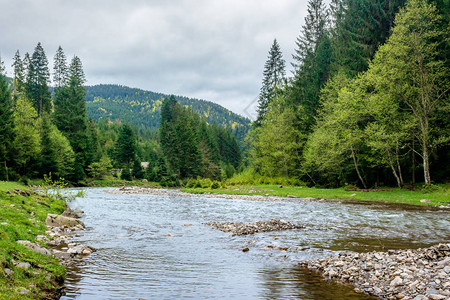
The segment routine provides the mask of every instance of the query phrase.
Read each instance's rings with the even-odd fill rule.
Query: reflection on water
[[[85,211],[83,219],[88,228],[78,240],[100,249],[69,271],[65,299],[176,299],[180,298],[211,299],[372,299],[364,295],[354,293],[352,288],[324,281],[317,275],[296,266],[298,261],[322,256],[335,250],[367,251],[398,248],[416,248],[450,240],[450,214],[438,211],[409,210],[354,203],[346,204],[292,200],[283,202],[236,200],[216,198],[159,196],[155,195],[120,195],[105,193],[103,189],[87,189],[86,197],[77,199],[70,204],[73,209],[81,209]],[[229,234],[214,230],[203,224],[210,221],[243,221],[268,220],[274,218],[283,219],[304,225],[306,229],[264,233],[245,237],[233,237]],[[268,245],[276,247],[289,247],[291,251],[266,250]],[[248,246],[251,250],[245,254],[239,250]]]

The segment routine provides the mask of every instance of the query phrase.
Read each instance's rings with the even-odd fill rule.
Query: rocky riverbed
[[[302,266],[321,272],[326,279],[334,280],[355,286],[355,290],[384,299],[424,300],[429,299],[437,300],[450,299],[450,244],[440,244],[427,248],[412,250],[391,250],[384,252],[357,253],[353,252],[342,252],[336,255],[309,261],[301,262]]]
[[[218,194],[210,194],[206,193],[200,194],[195,194],[183,192],[178,189],[172,189],[150,188],[134,186],[132,187],[125,187],[125,186],[118,189],[110,190],[105,191],[112,194],[148,194],[166,196],[196,197],[212,198],[235,199],[259,201],[269,200],[272,201],[279,201],[288,199],[292,199],[294,197],[280,197],[272,196],[250,195],[240,195]],[[295,199],[300,201],[320,200],[325,201],[325,199],[307,198],[295,198]]]
[[[267,221],[256,221],[248,223],[238,222],[209,222],[205,224],[224,232],[230,232],[234,235],[238,235],[240,236],[253,234],[263,232],[278,231],[282,230],[295,229],[300,229],[305,227],[284,220],[274,219]]]
[[[85,225],[79,219],[83,211],[72,211],[67,205],[65,210],[62,215],[48,214],[45,222],[48,229],[46,232],[47,236],[43,235],[37,236],[37,242],[33,242],[25,240],[20,240],[16,242],[30,249],[45,255],[50,255],[56,257],[63,265],[71,265],[76,259],[87,256],[96,251],[96,249],[91,246],[69,242],[74,235],[79,235],[79,231],[84,229]],[[51,247],[50,249],[43,247],[38,243],[43,241],[47,245]]]

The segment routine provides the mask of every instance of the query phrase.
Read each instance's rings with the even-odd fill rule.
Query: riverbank
[[[81,211],[72,211],[66,204],[63,197],[49,196],[40,193],[20,184],[11,182],[0,182],[0,299],[58,299],[63,293],[63,285],[66,274],[66,266],[71,264],[77,259],[90,254],[96,250],[86,245],[80,245],[70,242],[73,235],[78,235],[77,231],[84,229],[84,224],[79,219]]]
[[[357,292],[361,292],[384,299],[423,300],[433,299],[438,300],[450,299],[450,244],[440,244],[427,248],[412,250],[390,250],[386,252],[372,252],[366,253],[342,252],[336,255],[309,261],[302,262],[301,266],[317,271],[326,279],[353,285]]]
[[[34,251],[17,242],[18,240],[36,242],[45,248],[44,241],[38,242],[38,236],[44,235],[47,230],[45,220],[48,214],[61,214],[65,209],[65,204],[63,200],[53,199],[33,191],[29,188],[18,183],[6,182],[0,182],[0,299],[38,299],[47,297],[51,298],[56,295],[64,280],[66,270],[55,257]]]
[[[266,196],[289,198],[324,199],[358,200],[358,201],[379,202],[426,206],[437,206],[443,208],[445,207],[450,208],[450,184],[441,184],[430,189],[422,188],[413,191],[404,189],[390,188],[362,190],[351,187],[344,188],[328,189],[301,187],[287,187],[275,185],[251,185],[229,186],[225,188],[214,189],[206,188],[201,188],[181,189],[182,192],[197,194],[210,194],[239,195]]]

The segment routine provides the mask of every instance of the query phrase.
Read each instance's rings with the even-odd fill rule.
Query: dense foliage
[[[332,0],[328,9],[322,0],[310,0],[307,15],[294,53],[295,73],[270,102],[263,118],[250,134],[251,142],[250,161],[254,170],[262,175],[273,177],[280,176],[295,177],[313,185],[337,186],[347,184],[355,184],[365,188],[383,185],[396,185],[400,187],[420,181],[428,185],[435,181],[445,181],[449,179],[450,150],[449,95],[449,31],[448,2],[419,0],[357,0]]]

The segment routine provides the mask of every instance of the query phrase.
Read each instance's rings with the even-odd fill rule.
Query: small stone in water
[[[245,247],[247,248],[242,249],[242,252],[248,252],[249,250],[249,248]]]

